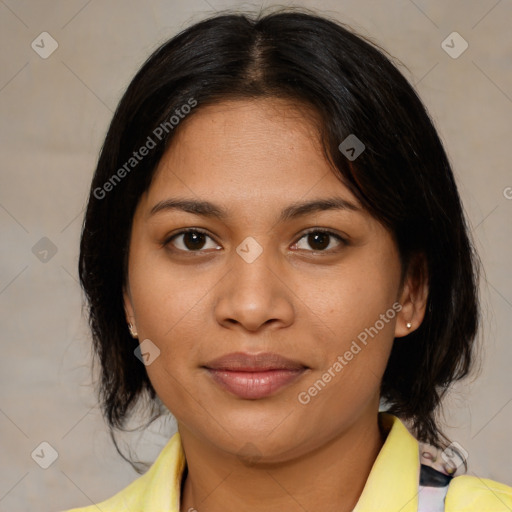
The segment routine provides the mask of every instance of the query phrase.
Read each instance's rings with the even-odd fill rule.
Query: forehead
[[[263,99],[228,101],[199,108],[183,122],[158,165],[148,193],[152,202],[164,199],[168,194],[206,197],[241,203],[258,200],[270,205],[275,202],[293,202],[301,198],[328,194],[340,196],[357,204],[356,199],[335,174],[334,170],[325,157],[319,135],[318,117],[311,108],[282,99],[267,98]]]

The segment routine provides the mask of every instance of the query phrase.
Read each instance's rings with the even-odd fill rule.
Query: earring
[[[128,326],[128,328],[132,337],[135,338],[139,337],[138,336],[138,333],[136,332],[132,323],[129,323]]]
[[[406,326],[409,330],[412,326],[412,323],[411,322],[407,322]]]

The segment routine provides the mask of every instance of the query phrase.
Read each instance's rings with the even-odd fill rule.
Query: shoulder
[[[462,475],[453,478],[449,486],[445,501],[445,512],[510,512],[512,509],[512,487],[489,479],[468,475]]]
[[[131,512],[135,507],[139,507],[142,499],[149,483],[145,474],[134,481],[122,490],[113,496],[99,503],[84,507],[70,509],[62,512],[98,512],[99,509],[103,512]]]
[[[100,503],[89,506],[67,510],[62,512],[101,512],[133,512],[137,510],[147,510],[163,512],[174,512],[179,510],[179,500],[181,479],[186,463],[179,433],[175,433],[170,439],[148,471],[112,497]]]
[[[438,482],[427,482],[423,485],[433,485],[433,488],[438,488],[443,484],[446,494],[444,511],[449,512],[512,512],[512,487],[502,483],[489,479],[467,474],[452,477],[453,472],[460,464],[462,460],[446,456],[446,452],[425,443],[419,443],[420,451],[420,459],[423,471],[421,475],[425,481],[429,479],[429,471],[436,474]]]

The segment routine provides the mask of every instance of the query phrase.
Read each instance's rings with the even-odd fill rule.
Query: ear
[[[419,327],[424,319],[428,295],[428,273],[426,257],[422,254],[415,254],[410,260],[398,300],[402,307],[397,316],[397,320],[395,326],[395,337],[402,337],[408,335]],[[406,327],[408,323],[412,324],[410,328]]]
[[[134,310],[128,285],[123,286],[123,297],[124,307],[127,323],[132,324],[136,331],[136,327]]]

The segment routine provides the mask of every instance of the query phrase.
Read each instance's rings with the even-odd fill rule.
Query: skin
[[[278,98],[227,102],[199,108],[181,124],[173,142],[161,160],[149,190],[142,197],[134,215],[129,254],[128,280],[124,295],[127,320],[134,325],[140,340],[149,339],[162,351],[146,369],[157,394],[176,418],[188,464],[188,474],[183,487],[181,510],[215,511],[292,511],[317,510],[320,503],[324,512],[353,510],[385,437],[378,424],[379,388],[394,339],[408,334],[421,325],[428,293],[425,275],[413,268],[402,281],[399,254],[392,235],[360,205],[335,174],[323,156],[312,114]],[[309,368],[301,377],[272,396],[254,400],[241,399],[220,388],[202,366],[213,359],[232,352],[274,352],[302,363]],[[296,399],[324,374],[365,328],[372,326],[397,300],[403,309],[306,405]],[[227,217],[221,220],[174,209],[150,214],[154,204],[176,197],[210,201],[227,210]],[[318,211],[281,222],[276,220],[283,209],[296,202],[339,196],[360,209]],[[248,237],[254,238],[264,251],[250,264],[235,249]],[[329,236],[323,246],[303,233],[308,228],[322,228],[347,239],[347,244]],[[208,232],[200,244],[180,234],[170,242],[169,237],[190,226]]]

